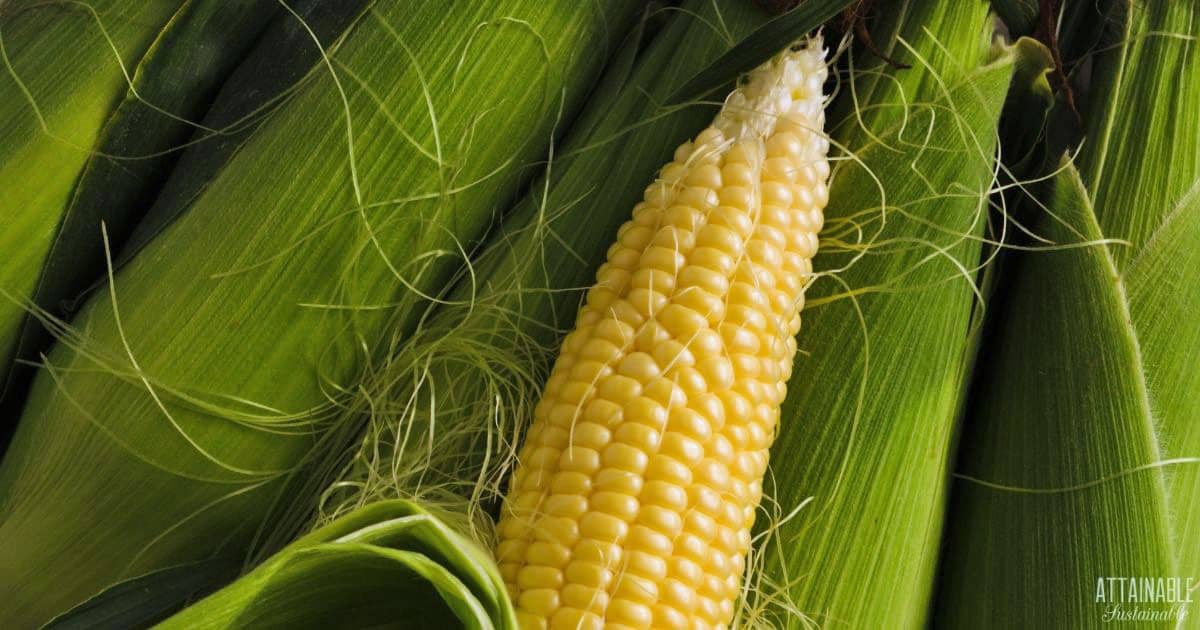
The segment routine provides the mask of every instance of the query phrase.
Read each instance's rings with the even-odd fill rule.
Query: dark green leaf
[[[163,189],[114,262],[120,268],[183,213],[189,205],[218,173],[221,167],[281,100],[286,98],[321,63],[321,52],[313,41],[314,35],[324,48],[333,49],[348,29],[376,0],[299,0],[288,4],[295,16],[285,11],[263,34],[258,43],[224,83],[212,107],[202,120],[205,127],[223,131],[218,135],[198,130],[193,141],[197,143],[183,154]],[[268,0],[277,6],[280,0]]]
[[[100,162],[93,151],[110,142],[104,135],[115,125],[110,119],[128,93],[129,76],[164,30],[168,31],[185,0],[134,3],[117,0],[98,0],[89,3],[24,0],[5,4],[0,15],[0,242],[0,394],[4,394],[29,304],[80,175],[88,164]],[[0,406],[0,451],[7,442],[17,404]]]
[[[71,304],[83,289],[101,279],[105,261],[100,225],[104,223],[114,248],[123,243],[150,205],[192,133],[210,134],[216,131],[198,131],[199,122],[224,78],[243,58],[269,20],[281,9],[277,0],[189,0],[163,28],[135,68],[132,84],[123,101],[111,112],[63,210],[31,300],[53,317],[65,319]],[[0,369],[0,414],[15,418],[33,372],[29,366],[15,366],[6,381]],[[47,350],[52,335],[35,317],[25,317],[14,358],[31,361]],[[5,444],[12,427],[0,426],[0,448]]]
[[[991,4],[996,13],[1003,21],[1009,32],[1013,37],[1028,36],[1033,34],[1036,27],[1039,14],[1039,0],[992,0]]]
[[[120,583],[107,589],[54,619],[45,626],[46,630],[124,630],[149,627],[182,608],[187,603],[235,577],[242,564],[237,559],[216,558],[164,569]]]

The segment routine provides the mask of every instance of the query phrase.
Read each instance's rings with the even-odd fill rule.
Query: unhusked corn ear
[[[728,99],[711,126],[677,150],[619,232],[553,368],[526,439],[499,524],[498,562],[524,628],[718,628],[731,622],[768,456],[795,351],[800,310],[828,194],[822,86],[826,76],[822,42],[814,37],[758,67]]]
[[[71,333],[46,356],[32,387],[12,443],[0,463],[0,618],[4,627],[39,627],[66,609],[127,578],[222,554],[251,561],[288,538],[320,494],[318,482],[342,464],[341,452],[376,399],[366,388],[382,376],[398,343],[414,341],[430,305],[423,297],[439,292],[460,266],[454,257],[431,254],[482,239],[500,206],[519,192],[532,164],[551,144],[556,116],[573,118],[610,46],[639,11],[635,0],[582,3],[576,0],[463,2],[373,2],[363,14],[341,18],[349,2],[319,2],[303,21],[289,12],[256,48],[252,70],[269,58],[285,69],[242,77],[241,88],[220,95],[210,111],[228,112],[302,63],[304,79],[256,115],[253,129],[225,156],[226,136],[210,149],[189,148],[205,181],[187,196],[166,198],[169,219],[104,287],[90,295],[72,321]],[[165,193],[191,190],[196,173],[175,171]],[[292,47],[320,52],[320,58],[284,54]],[[261,46],[281,46],[279,56]]]

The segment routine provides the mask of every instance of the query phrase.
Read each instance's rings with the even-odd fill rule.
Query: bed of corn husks
[[[716,582],[737,587],[716,628],[1200,627],[1200,402],[1200,84],[1200,7],[1190,0],[1053,2],[947,0],[754,2],[750,0],[414,2],[387,0],[0,0],[0,627],[351,628],[710,627]],[[620,227],[661,189],[665,226],[697,197],[689,139],[744,102],[727,96],[819,38],[828,62],[823,131],[832,167],[818,253],[803,279],[801,326],[757,508],[742,557],[711,560],[703,490],[738,433],[720,430],[681,471],[679,527],[660,558],[648,552],[673,490],[657,482],[682,448],[675,414],[657,430],[598,430],[584,383],[560,460],[521,446],[551,429],[528,430],[544,397],[575,401],[550,371],[560,351],[588,355],[568,332],[594,321],[579,306],[601,293],[632,227]],[[683,392],[739,408],[712,371],[669,370],[686,350],[660,366]],[[650,468],[630,475],[601,447],[589,469],[585,441],[633,438],[648,448]],[[503,503],[538,478],[526,469],[551,470],[537,507]],[[654,417],[650,380],[644,396],[613,407],[614,418]],[[527,532],[495,531],[497,520],[523,512],[549,515]],[[696,235],[674,228],[661,246],[690,261]],[[616,300],[610,320],[640,321]],[[648,262],[627,276],[661,278]],[[659,356],[640,336],[629,348]],[[584,380],[614,373],[597,364]]]
[[[279,104],[190,198],[181,213],[93,293],[43,362],[2,465],[3,511],[0,539],[13,541],[0,568],[14,623],[39,623],[117,580],[225,552],[243,555],[258,539],[291,474],[319,454],[331,422],[370,361],[401,341],[418,312],[409,303],[436,290],[530,174],[529,165],[545,155],[558,121],[571,119],[610,46],[616,44],[634,16],[634,2],[593,5],[509,2],[459,5],[388,3],[371,5],[307,70],[302,83]],[[311,32],[292,10],[279,17]],[[504,72],[483,61],[504,56]],[[317,46],[315,35],[295,46]],[[30,11],[61,12],[51,4]]]

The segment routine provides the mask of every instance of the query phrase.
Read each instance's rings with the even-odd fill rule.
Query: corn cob
[[[680,147],[619,232],[554,366],[527,437],[499,525],[498,560],[523,628],[723,628],[732,618],[771,443],[796,348],[800,309],[828,193],[822,86],[826,75],[821,40],[815,37],[760,66],[728,99],[711,126]]]

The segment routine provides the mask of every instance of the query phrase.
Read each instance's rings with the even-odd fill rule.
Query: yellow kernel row
[[[551,372],[520,457],[498,529],[497,559],[524,628],[724,628],[732,619],[768,457],[796,346],[799,312],[827,196],[827,143],[821,135],[823,66],[819,41],[786,53],[753,73],[745,87],[732,95],[712,126],[678,149],[620,231]]]

